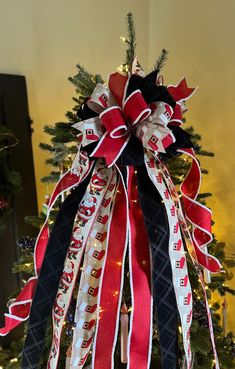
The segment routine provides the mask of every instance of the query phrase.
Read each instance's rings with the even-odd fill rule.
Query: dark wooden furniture
[[[37,215],[37,205],[35,183],[33,160],[31,136],[32,134],[31,124],[29,116],[27,96],[26,81],[24,76],[16,75],[0,74],[0,124],[6,125],[15,135],[19,139],[19,144],[9,152],[9,165],[21,174],[22,182],[22,190],[13,198],[12,203],[13,213],[9,216],[6,230],[0,238],[0,323],[2,326],[3,320],[3,313],[6,312],[6,303],[10,294],[21,286],[19,275],[12,274],[12,266],[18,255],[16,244],[16,240],[25,235],[35,235],[35,230],[29,225],[25,223],[24,218],[27,215]],[[5,338],[0,340],[1,345],[5,343],[22,333],[18,330]]]

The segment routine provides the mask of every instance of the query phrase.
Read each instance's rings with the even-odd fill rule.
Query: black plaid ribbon
[[[137,171],[139,198],[150,243],[152,258],[152,271],[154,306],[154,312],[157,320],[159,340],[161,349],[161,355],[162,369],[178,369],[178,311],[172,277],[172,272],[168,248],[169,248],[169,226],[166,211],[164,205],[160,196],[150,179],[144,166],[137,167]]]
[[[39,369],[40,365],[40,360],[43,350],[48,319],[50,317],[63,268],[64,262],[69,245],[75,216],[79,205],[83,197],[90,180],[91,175],[89,175],[77,188],[72,191],[70,195],[66,198],[61,207],[57,217],[52,231],[48,243],[37,286],[34,296],[30,314],[28,333],[26,338],[22,356],[22,369]]]

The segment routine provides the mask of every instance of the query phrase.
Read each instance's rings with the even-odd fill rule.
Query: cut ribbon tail
[[[192,163],[191,167],[186,177],[180,187],[180,190],[182,194],[182,201],[183,201],[186,218],[193,227],[192,231],[192,235],[193,243],[197,257],[198,263],[212,273],[219,273],[221,270],[221,265],[218,259],[213,256],[208,254],[206,250],[206,247],[213,239],[211,231],[211,225],[212,221],[211,216],[211,211],[205,206],[199,203],[196,199],[198,195],[201,183],[201,171],[199,163],[195,156],[193,149],[179,149],[178,151],[191,157]]]
[[[35,277],[30,278],[19,294],[9,308],[9,312],[5,314],[5,325],[0,330],[0,336],[5,336],[24,321],[28,319],[35,290],[37,285],[38,277],[42,264],[49,237],[49,232],[48,221],[51,209],[60,195],[69,190],[79,185],[80,182],[84,180],[89,173],[93,165],[88,163],[88,157],[86,159],[81,167],[81,170],[79,175],[69,171],[64,174],[58,182],[53,192],[48,205],[48,213],[45,221],[40,231],[36,241],[34,255],[34,261]]]
[[[101,277],[99,292],[99,299],[98,306],[99,308],[95,339],[94,338],[92,369],[101,369],[105,368],[110,369],[114,369],[114,353],[119,324],[119,318],[121,303],[121,294],[124,276],[124,262],[127,245],[127,233],[128,229],[127,224],[128,209],[125,186],[122,175],[116,192],[115,204],[114,202],[107,238],[107,250]],[[120,232],[116,232],[118,228]]]

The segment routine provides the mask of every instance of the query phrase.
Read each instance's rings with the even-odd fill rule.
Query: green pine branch
[[[134,22],[133,15],[131,12],[129,12],[126,17],[127,27],[127,31],[128,37],[125,39],[126,45],[127,43],[126,56],[124,64],[128,66],[129,70],[131,70],[132,64],[134,59],[136,55],[136,35]]]
[[[169,53],[166,49],[162,49],[161,53],[157,61],[155,62],[153,70],[158,70],[160,72],[161,70],[164,66],[168,58],[168,53]]]

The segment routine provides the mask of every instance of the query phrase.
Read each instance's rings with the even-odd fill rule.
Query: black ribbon
[[[134,165],[137,170],[138,191],[139,199],[150,244],[152,261],[152,274],[154,297],[154,306],[155,318],[157,322],[161,353],[162,369],[178,369],[178,311],[172,277],[172,271],[169,254],[169,239],[170,231],[165,207],[159,194],[149,177],[145,166],[144,159],[143,146],[136,137],[132,136],[129,142],[119,160],[119,164],[123,165],[122,171],[125,179],[126,175],[126,166]]]
[[[172,277],[172,271],[169,254],[169,239],[170,231],[165,207],[160,196],[148,175],[145,166],[141,166],[137,168],[138,189],[140,204],[142,209],[147,232],[150,244],[152,261],[152,271],[154,307],[155,318],[157,322],[160,347],[161,347],[161,355],[162,369],[178,369],[178,311]]]
[[[31,308],[28,331],[22,355],[22,369],[39,369],[39,363],[43,351],[46,331],[48,320],[51,315],[51,313],[58,288],[61,274],[63,270],[64,262],[70,242],[74,220],[79,204],[83,197],[90,180],[91,175],[89,175],[78,187],[73,190],[63,203],[60,209],[49,239],[36,290],[34,296]]]

